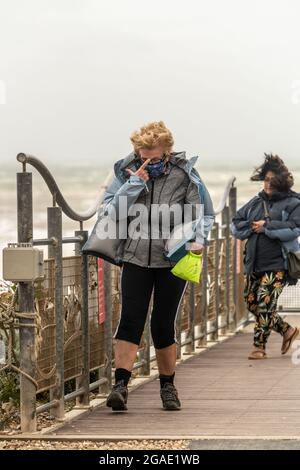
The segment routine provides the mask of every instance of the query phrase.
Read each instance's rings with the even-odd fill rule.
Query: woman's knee
[[[171,338],[155,338],[155,341],[153,338],[153,344],[156,350],[164,349],[175,344],[176,344],[175,338],[173,337],[169,337]]]
[[[151,332],[153,343],[155,349],[162,349],[167,347],[170,346],[176,342],[174,326],[164,326],[151,324]]]
[[[144,327],[144,323],[138,322],[134,322],[126,321],[126,319],[122,317],[114,335],[114,339],[118,339],[130,342],[139,345],[140,343]]]

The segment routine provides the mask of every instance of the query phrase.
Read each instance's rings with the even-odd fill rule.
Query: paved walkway
[[[58,437],[66,436],[130,438],[172,438],[191,439],[236,437],[241,438],[279,438],[300,439],[300,366],[292,363],[291,354],[280,356],[281,337],[273,332],[268,346],[269,359],[257,361],[249,361],[247,357],[252,345],[252,333],[240,333],[189,359],[177,367],[176,382],[182,403],[182,410],[177,412],[167,412],[162,410],[159,394],[159,380],[153,380],[130,393],[128,403],[129,411],[120,413],[114,413],[106,407],[99,407],[57,430]]]

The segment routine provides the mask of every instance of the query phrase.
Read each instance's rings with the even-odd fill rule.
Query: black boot
[[[164,384],[160,391],[161,400],[162,398],[163,408],[166,410],[180,410],[181,408],[181,404],[179,399],[177,390],[174,385],[175,384],[169,383],[168,382]]]
[[[120,411],[127,410],[128,389],[123,380],[119,380],[113,387],[112,390],[107,399],[106,405],[111,408],[112,408],[113,411]]]

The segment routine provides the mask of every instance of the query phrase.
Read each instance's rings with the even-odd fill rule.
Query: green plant
[[[20,402],[20,391],[19,378],[17,373],[13,371],[2,371],[0,374],[0,406],[4,403],[11,402],[16,406],[18,406]]]

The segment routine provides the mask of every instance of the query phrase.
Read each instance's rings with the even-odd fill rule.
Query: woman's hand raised
[[[149,180],[149,176],[148,172],[144,168],[147,166],[151,159],[147,159],[140,167],[136,172],[134,172],[130,169],[127,168],[126,171],[128,171],[130,175],[138,176],[144,180],[144,181],[148,181]]]

